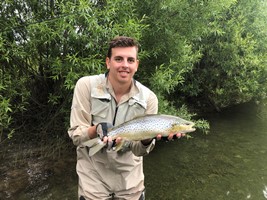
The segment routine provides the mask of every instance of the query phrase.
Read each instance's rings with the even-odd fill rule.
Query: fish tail
[[[98,138],[91,139],[83,143],[84,146],[88,146],[89,148],[89,156],[92,156],[102,149],[106,144],[99,138],[97,137]]]
[[[101,141],[101,139],[97,137],[98,138],[94,138],[87,141],[83,143],[81,143],[85,146],[92,147],[100,143]]]
[[[101,142],[95,145],[89,149],[89,156],[92,156],[102,149],[105,145],[106,147],[106,144],[102,141],[100,139]]]

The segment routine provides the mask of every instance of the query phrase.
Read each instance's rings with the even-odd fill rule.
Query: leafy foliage
[[[261,6],[260,1],[254,1],[246,4],[242,1],[238,1],[231,5],[230,9],[225,10],[218,16],[214,16],[209,24],[211,32],[205,34],[205,37],[195,44],[201,46],[201,50],[203,55],[198,63],[196,63],[192,74],[189,74],[186,81],[193,80],[191,84],[181,90],[191,96],[195,96],[200,105],[206,104],[210,104],[218,110],[233,105],[250,101],[257,98],[266,98],[266,59],[263,55],[262,48],[266,50],[266,45],[262,47],[261,42],[266,39],[267,34],[265,26],[265,33],[261,32],[261,37],[257,36],[258,35],[254,30],[259,28],[264,21],[259,19],[259,14],[255,12],[255,6]],[[256,19],[259,20],[257,23],[252,22]],[[266,15],[266,11],[261,13]]]
[[[16,1],[14,2],[6,0],[2,4],[0,20],[3,25],[0,30],[1,35],[1,53],[2,79],[3,85],[6,89],[1,91],[2,96],[8,100],[11,111],[14,127],[19,127],[23,125],[24,130],[20,128],[20,132],[31,130],[34,132],[41,132],[40,137],[47,136],[49,132],[54,132],[66,130],[68,123],[68,119],[73,90],[75,83],[80,76],[99,73],[104,71],[104,60],[108,41],[116,35],[128,35],[139,39],[142,26],[141,20],[135,17],[132,11],[134,1],[124,1],[120,0],[112,1],[89,1],[85,0],[73,1]]]
[[[143,1],[138,3],[141,5],[140,16],[144,14],[149,16],[147,22],[150,26],[149,29],[145,29],[143,43],[147,51],[151,52],[144,62],[144,65],[152,65],[151,70],[143,72],[145,77],[149,77],[146,73],[152,73],[154,76],[148,79],[146,83],[153,83],[152,87],[159,93],[163,93],[169,101],[180,99],[180,104],[187,102],[196,107],[203,108],[211,107],[217,110],[233,105],[249,101],[256,98],[261,99],[266,97],[266,43],[261,43],[266,41],[266,27],[264,20],[266,17],[266,2],[258,0],[259,1],[248,2],[232,0],[196,1],[178,1],[169,0],[167,1]],[[153,81],[153,77],[158,80]]]
[[[178,0],[161,0],[157,1],[147,0],[50,0],[44,1],[20,0],[14,1],[2,0],[0,11],[0,61],[1,69],[0,94],[1,138],[5,138],[18,130],[20,135],[31,138],[36,137],[42,140],[64,135],[69,125],[69,115],[73,88],[78,78],[85,75],[101,73],[105,71],[104,59],[106,55],[108,41],[116,35],[126,35],[134,37],[141,42],[140,57],[141,63],[136,78],[156,92],[159,99],[159,112],[179,115],[185,118],[197,118],[189,111],[195,108],[204,108],[211,107],[218,110],[232,105],[254,100],[260,100],[266,98],[267,88],[267,29],[265,20],[267,16],[266,1],[258,0],[252,1],[230,0]],[[199,120],[198,124],[204,131],[208,130],[208,124],[204,121]]]

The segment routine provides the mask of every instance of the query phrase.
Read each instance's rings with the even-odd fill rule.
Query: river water
[[[146,192],[146,200],[225,200],[262,200],[267,199],[267,111],[266,105],[260,105],[247,104],[235,107],[219,113],[215,113],[204,116],[210,123],[211,129],[209,134],[205,135],[197,131],[191,134],[193,139],[182,139],[166,143],[162,141],[158,142],[155,148],[150,155],[144,157],[144,165]],[[36,158],[36,156],[23,156],[8,156],[10,152],[2,152],[1,166],[0,199],[23,200],[73,200],[77,199],[77,179],[75,169],[76,156],[74,148],[70,148],[69,152],[57,159],[42,159],[42,156]],[[23,167],[16,167],[14,160],[24,160],[25,164]],[[22,149],[26,152],[27,147]]]
[[[147,192],[148,199],[193,200],[222,200],[226,199],[233,200],[246,200],[244,199],[262,200],[267,199],[267,125],[266,121],[267,117],[267,107],[248,104],[229,109],[221,113],[212,114],[206,117],[210,122],[211,129],[209,134],[205,135],[197,133],[192,135],[193,139],[158,145],[155,151],[145,159],[145,168]]]

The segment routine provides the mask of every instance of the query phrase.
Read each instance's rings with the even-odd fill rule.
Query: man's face
[[[109,69],[109,77],[114,81],[118,82],[122,84],[131,82],[132,78],[137,70],[139,64],[139,60],[137,60],[137,48],[135,47],[117,47],[112,49],[112,51],[111,58],[106,57],[106,61],[107,69]]]

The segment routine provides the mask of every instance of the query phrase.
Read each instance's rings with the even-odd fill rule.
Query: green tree
[[[5,0],[1,3],[0,16],[0,56],[1,71],[0,93],[1,134],[5,137],[17,128],[21,132],[29,130],[38,137],[50,137],[66,131],[67,127],[73,88],[78,78],[85,75],[100,73],[105,70],[104,64],[107,42],[116,35],[126,35],[134,37],[142,43],[140,55],[141,65],[136,78],[154,90],[160,99],[160,112],[182,115],[192,117],[187,108],[206,105],[213,105],[217,110],[235,104],[266,97],[266,47],[267,41],[265,20],[266,16],[266,2],[259,0],[254,1],[222,0],[201,1],[191,0],[161,0],[157,1],[147,0],[100,0],[96,1],[80,0],[53,0],[41,1],[19,0],[13,2],[9,0]]]
[[[143,66],[150,66],[150,71],[143,67],[141,73],[146,77],[145,81],[153,87],[164,101],[173,102],[177,105],[181,105],[188,102],[195,107],[202,108],[212,107],[219,111],[221,109],[236,104],[247,102],[255,98],[259,99],[266,98],[266,27],[265,23],[266,15],[266,2],[259,0],[254,1],[230,0],[218,0],[204,1],[184,0],[176,1],[172,0],[162,1],[155,1],[147,0],[138,2],[138,10],[140,16],[146,15],[146,22],[149,28],[144,30],[142,43],[144,48],[148,53],[146,57],[143,61]],[[162,103],[162,110],[167,109]],[[147,76],[152,73],[154,76]]]
[[[73,88],[75,83],[80,76],[98,73],[105,70],[104,65],[104,59],[106,51],[107,41],[117,35],[128,35],[139,39],[141,31],[144,28],[141,22],[143,20],[136,18],[133,11],[134,1],[112,0],[101,1],[75,0],[69,0],[61,1],[53,0],[41,1],[23,0],[13,1],[5,0],[1,2],[0,17],[0,45],[1,83],[0,87],[2,104],[0,109],[1,115],[5,115],[1,123],[1,129],[5,136],[15,130],[6,130],[11,124],[13,128],[19,129],[19,134],[23,135],[24,130],[32,134],[24,134],[24,136],[49,137],[54,135],[55,137],[59,134],[66,134],[67,127]]]
[[[156,90],[158,95],[164,99],[170,101],[175,101],[175,104],[181,105],[185,103],[184,96],[191,96],[199,93],[198,90],[199,84],[194,79],[194,69],[196,64],[203,56],[202,41],[211,31],[222,31],[219,29],[213,30],[214,27],[209,27],[210,20],[213,18],[220,17],[222,12],[228,9],[231,5],[235,3],[235,0],[192,1],[182,0],[178,2],[173,0],[161,1],[138,1],[139,9],[138,9],[140,16],[146,15],[147,17],[146,23],[148,24],[149,29],[144,29],[142,42],[143,46],[149,53],[143,63],[143,65],[150,67],[150,71],[146,70],[146,67],[143,67],[145,77],[151,77],[147,79],[147,83],[151,83],[152,87]],[[152,73],[154,76],[147,76],[147,73]],[[166,110],[166,107],[162,105],[162,110]]]
[[[218,111],[223,108],[257,99],[261,99],[266,98],[267,87],[266,86],[266,49],[266,44],[267,34],[265,22],[266,17],[266,2],[258,0],[254,1],[242,1],[240,0],[231,5],[228,9],[222,10],[219,15],[214,15],[207,25],[209,31],[199,41],[195,43],[196,48],[201,50],[202,56],[199,62],[195,64],[193,71],[186,78],[186,82],[190,84],[183,88],[183,92],[190,97],[201,106],[204,104],[214,107]]]

